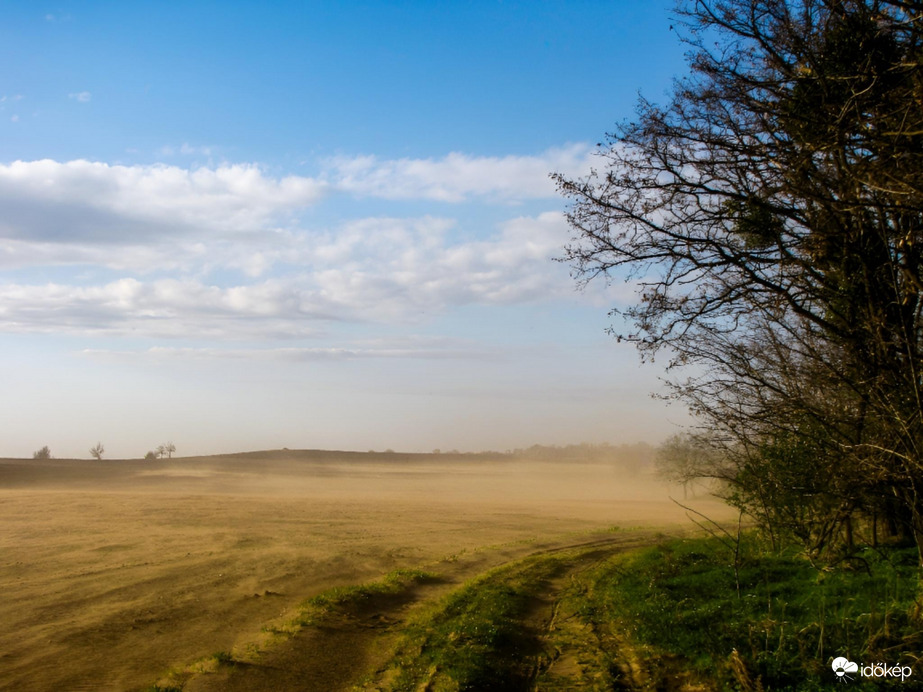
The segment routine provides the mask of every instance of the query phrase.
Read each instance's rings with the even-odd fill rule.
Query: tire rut
[[[563,594],[576,583],[578,575],[611,554],[650,543],[652,535],[640,534],[618,535],[559,544],[512,549],[494,554],[481,553],[421,567],[439,572],[439,579],[415,584],[399,593],[373,595],[348,612],[336,613],[302,629],[256,654],[221,663],[211,670],[182,676],[182,692],[273,692],[282,689],[332,692],[355,689],[357,685],[370,689],[383,689],[373,682],[386,668],[407,618],[419,608],[434,602],[461,586],[465,581],[488,571],[530,560],[573,554],[573,558],[562,560],[559,572],[552,575],[531,598],[525,610],[523,626],[535,645],[527,655],[535,660],[527,687],[535,690],[604,689],[580,682],[582,655],[575,655],[570,646],[562,646],[561,630],[571,631],[574,627],[573,614],[562,611]],[[584,650],[592,652],[595,638],[591,632],[582,632],[571,638]]]
[[[575,611],[571,595],[581,589],[581,575],[616,553],[633,547],[625,545],[603,547],[597,543],[598,548],[581,554],[565,564],[565,569],[548,582],[546,592],[537,596],[535,606],[525,623],[535,631],[537,643],[542,653],[535,661],[530,689],[546,691],[622,689],[614,685],[609,672],[610,657],[596,633]]]

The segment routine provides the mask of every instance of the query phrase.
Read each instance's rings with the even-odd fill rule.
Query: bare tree
[[[105,450],[101,442],[99,442],[89,450],[92,457],[98,460],[101,460]]]
[[[167,442],[163,447],[164,450],[169,458],[172,459],[172,455],[176,450],[175,445],[171,442]]]
[[[672,482],[681,484],[686,498],[690,486],[703,482],[712,490],[720,494],[728,484],[734,484],[737,467],[720,448],[715,448],[705,436],[686,433],[672,436],[658,447],[654,460],[655,470],[660,477]]]
[[[819,551],[850,531],[850,516],[880,513],[915,536],[923,563],[923,242],[923,71],[919,57],[923,40],[923,6],[899,0],[700,0],[684,5],[682,26],[690,48],[692,75],[678,82],[669,104],[662,108],[642,99],[636,121],[620,127],[599,149],[600,168],[582,180],[556,176],[561,191],[572,200],[568,218],[576,236],[564,254],[582,280],[626,278],[637,281],[641,301],[621,313],[633,326],[643,358],[667,353],[674,395],[699,417],[712,445],[732,461],[736,503],[770,522],[788,519]],[[799,506],[795,484],[815,475],[802,489]]]

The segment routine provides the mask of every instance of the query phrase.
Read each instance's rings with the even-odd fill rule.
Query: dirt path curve
[[[561,569],[545,582],[529,604],[523,626],[533,633],[539,653],[534,660],[531,689],[592,689],[580,679],[582,658],[593,654],[590,633],[580,631],[560,609],[561,595],[579,573],[616,552],[650,543],[654,536],[645,532],[588,537],[556,545],[511,546],[421,567],[438,574],[438,579],[420,582],[395,594],[376,594],[364,599],[354,607],[301,630],[284,641],[276,643],[248,662],[224,661],[206,673],[195,674],[182,683],[182,692],[251,692],[293,690],[333,692],[358,688],[382,689],[375,681],[388,664],[407,618],[420,608],[433,603],[477,575],[522,560],[577,551],[575,559],[563,561]],[[569,650],[568,641],[580,650]]]
[[[600,672],[607,668],[607,653],[598,636],[579,616],[575,609],[573,592],[584,588],[581,578],[586,571],[612,556],[613,552],[630,547],[620,544],[602,546],[596,549],[581,553],[575,559],[564,564],[562,569],[549,583],[543,593],[537,595],[524,624],[533,631],[540,653],[536,658],[529,688],[533,690],[554,691],[612,689]]]

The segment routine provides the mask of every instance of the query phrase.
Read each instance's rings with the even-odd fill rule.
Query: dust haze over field
[[[21,690],[80,689],[107,690],[144,689],[165,674],[219,652],[256,647],[261,630],[324,589],[374,580],[397,568],[427,569],[457,581],[529,553],[611,536],[615,525],[627,536],[688,529],[683,511],[668,499],[669,489],[653,479],[647,468],[633,469],[607,461],[541,460],[533,456],[319,452],[284,451],[150,461],[0,460],[0,583],[5,597],[0,601],[0,688]],[[340,670],[328,670],[322,684],[332,689],[349,688],[374,661],[376,646],[372,635],[362,635]],[[713,501],[699,498],[696,506],[718,515],[725,511]],[[208,689],[209,675],[200,675],[184,689]],[[296,654],[300,661],[324,654],[317,650]]]
[[[293,686],[281,679],[241,682],[241,689],[346,689],[375,664],[404,612],[392,602],[380,628],[373,623],[263,651],[262,630],[291,619],[305,600],[334,587],[373,581],[397,569],[422,569],[441,575],[413,595],[425,602],[489,569],[532,553],[595,540],[619,543],[660,527],[690,525],[645,471],[582,458],[546,459],[540,449],[515,455],[389,454],[283,451],[231,454],[245,449],[509,449],[534,442],[661,440],[689,418],[647,394],[661,391],[660,368],[639,368],[635,346],[609,337],[607,310],[631,303],[637,286],[619,282],[576,289],[567,266],[554,260],[572,235],[552,172],[581,175],[592,170],[599,131],[633,111],[638,87],[666,90],[684,58],[670,26],[671,0],[642,3],[367,3],[261,3],[216,13],[212,4],[67,3],[57,10],[16,2],[2,8],[5,47],[17,66],[0,75],[0,211],[0,319],[3,445],[0,471],[0,690],[147,690],[149,686],[232,689],[219,674],[198,672],[197,662],[222,651],[240,658],[255,650],[251,671],[294,671],[313,682]],[[134,459],[170,439],[182,455],[226,454],[147,461]],[[101,461],[75,460],[97,443],[106,448]],[[44,448],[57,459],[21,459]]]

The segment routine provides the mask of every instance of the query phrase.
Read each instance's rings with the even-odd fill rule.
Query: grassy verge
[[[422,606],[402,624],[389,662],[355,688],[367,690],[454,692],[469,690],[599,690],[684,689],[759,692],[774,690],[825,690],[838,681],[830,663],[840,655],[860,664],[907,665],[913,670],[909,680],[869,680],[853,673],[848,690],[923,689],[922,633],[915,550],[865,551],[850,563],[850,569],[818,570],[796,555],[766,555],[752,538],[745,538],[736,570],[726,545],[712,539],[671,540],[652,547],[623,551],[621,546],[596,546],[534,556],[484,573],[438,601]],[[305,601],[294,617],[269,630],[269,636],[288,636],[301,629],[359,615],[389,598],[402,598],[414,585],[436,578],[422,571],[398,571],[372,583],[332,589]],[[241,659],[239,651],[212,655],[208,665],[233,665]]]
[[[436,691],[449,690],[508,690],[529,689],[542,653],[536,642],[536,633],[528,621],[537,598],[546,591],[548,580],[554,577],[566,562],[562,557],[545,557],[515,563],[483,574],[416,616],[408,622],[390,665],[373,687],[397,692],[424,689]]]
[[[289,624],[289,628],[299,628],[320,624],[326,619],[335,615],[347,614],[360,608],[373,598],[398,595],[418,584],[439,579],[438,575],[420,570],[402,569],[390,572],[380,580],[363,584],[332,588],[303,602],[296,617]]]
[[[582,619],[620,648],[623,661],[629,658],[643,661],[645,685],[682,674],[707,684],[711,689],[823,690],[837,680],[830,662],[841,655],[855,662],[915,665],[914,675],[923,678],[923,665],[916,665],[923,638],[919,624],[909,613],[918,612],[916,554],[912,549],[881,553],[867,549],[853,570],[819,571],[794,555],[771,556],[747,549],[739,570],[739,585],[726,547],[711,539],[679,540],[611,558],[586,575],[577,611]],[[853,677],[851,689],[878,689],[885,683]],[[916,689],[921,680],[899,681],[902,689]]]

